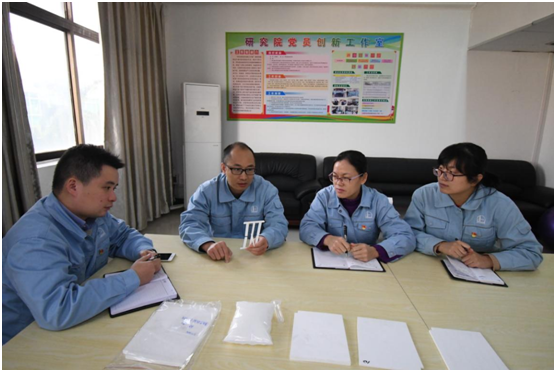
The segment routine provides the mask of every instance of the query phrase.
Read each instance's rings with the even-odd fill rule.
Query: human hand
[[[328,235],[325,239],[323,243],[324,243],[324,245],[328,247],[330,251],[336,254],[342,254],[350,251],[350,246],[348,242],[341,237],[330,235]]]
[[[224,259],[227,264],[232,258],[232,251],[228,247],[225,242],[221,241],[219,242],[208,242],[202,245],[201,247],[208,255],[211,259],[216,261]]]
[[[378,252],[375,247],[362,243],[357,244],[353,243],[351,245],[351,252],[354,258],[363,262],[367,262],[380,256]]]
[[[480,254],[476,252],[471,248],[469,248],[467,254],[461,259],[463,263],[469,267],[476,268],[493,268],[493,263],[491,258],[487,255]]]
[[[155,256],[156,252],[150,250],[151,254],[147,254],[135,261],[131,268],[135,271],[138,276],[140,280],[140,285],[146,284],[150,282],[154,276],[155,273],[159,271],[161,267],[161,263],[160,259],[155,259],[151,261],[150,259]]]
[[[439,243],[437,251],[441,253],[445,254],[451,257],[460,259],[467,254],[467,250],[471,249],[471,245],[459,240],[451,242],[446,242],[446,241]]]
[[[257,256],[264,254],[268,249],[269,244],[268,243],[267,239],[263,236],[259,236],[258,241],[257,240],[251,244],[245,249],[248,251]]]
[[[149,249],[145,250],[141,250],[139,254],[140,254],[140,257],[144,257],[143,256],[152,254],[154,255],[157,253],[153,250]]]

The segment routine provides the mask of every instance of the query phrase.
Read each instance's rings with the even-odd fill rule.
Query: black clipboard
[[[493,273],[501,279],[504,283],[504,284],[489,283],[477,281],[474,281],[455,277],[448,268],[443,258],[441,261],[445,269],[451,278],[455,280],[461,281],[478,284],[488,285],[500,287],[505,287],[507,288],[508,286],[504,280],[495,272],[493,270]]]
[[[179,294],[175,287],[171,281],[170,277],[167,274],[163,267],[161,265],[161,270],[165,273],[172,286],[176,292],[176,297],[174,298],[164,300],[164,301],[159,301],[148,304],[113,315],[110,310],[111,308],[107,309],[111,318],[115,318],[124,315],[152,307],[159,306],[162,302],[167,301],[175,300],[179,300],[180,298]],[[113,274],[123,272],[127,270],[122,270],[116,272],[108,273],[103,275],[103,278],[105,278],[107,274]]]
[[[320,267],[316,266],[316,265],[313,248],[311,248],[311,252],[312,264],[314,269],[337,270],[351,271],[356,272],[369,272],[384,273],[386,272],[382,264],[378,259],[377,261],[381,267],[382,271],[367,270],[361,270],[346,268],[323,267]]]

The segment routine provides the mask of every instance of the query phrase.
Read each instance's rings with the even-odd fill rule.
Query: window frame
[[[75,141],[76,145],[85,143],[83,121],[83,115],[79,85],[77,62],[75,44],[75,35],[96,43],[100,44],[100,38],[99,33],[81,25],[73,21],[73,11],[71,2],[64,2],[64,8],[65,18],[29,3],[9,2],[10,12],[17,15],[39,23],[48,27],[56,29],[65,33],[66,55],[70,84],[70,91],[73,119],[75,131]],[[48,160],[57,159],[66,151],[65,150],[39,153],[35,153],[36,162]]]

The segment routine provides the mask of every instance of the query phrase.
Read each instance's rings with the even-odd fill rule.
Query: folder
[[[180,299],[179,295],[163,268],[161,267],[150,282],[139,287],[120,302],[110,307],[109,311],[110,317],[116,317],[147,308],[156,306],[167,300],[171,300]],[[114,273],[105,274],[104,277],[108,277],[114,275],[118,275],[119,271]]]
[[[448,257],[442,260],[443,265],[453,279],[467,281],[477,283],[508,287],[506,283],[492,270],[490,269],[472,268],[467,266],[459,260]]]
[[[354,258],[349,253],[348,255],[342,254],[338,255],[329,251],[323,251],[316,247],[313,247],[311,251],[312,254],[313,268],[318,269],[330,269],[347,270],[364,271],[385,272],[385,270],[381,263],[376,258],[367,262],[360,261]]]

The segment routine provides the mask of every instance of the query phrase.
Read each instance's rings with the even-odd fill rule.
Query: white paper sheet
[[[307,361],[336,364],[350,366],[351,362],[345,329],[342,315],[316,312],[297,311],[294,316],[294,320],[290,353],[290,360],[299,361]]]
[[[388,369],[409,370],[421,370],[423,366],[412,339],[406,323],[402,322],[369,318],[357,317],[357,329],[359,356],[359,366]]]
[[[496,284],[505,285],[504,281],[498,276],[490,269],[472,268],[467,266],[459,260],[446,256],[449,263],[448,267],[454,277],[460,278],[462,279],[480,282],[492,284]]]
[[[163,301],[177,298],[177,293],[165,272],[163,270],[159,270],[150,282],[137,288],[136,290],[117,304],[110,307],[110,314],[115,315],[137,308],[151,304],[158,303]],[[119,273],[114,273],[110,274],[106,274],[106,277],[113,275],[117,275]]]
[[[467,331],[436,328],[431,328],[430,333],[446,364],[449,369],[458,370],[508,370],[506,366],[497,354],[480,332]]]
[[[377,259],[374,259],[367,262],[363,262],[356,259],[350,254],[346,255],[344,254],[338,255],[328,251],[323,251],[318,248],[312,247],[315,260],[315,266],[318,267],[330,268],[371,271],[384,271]]]

